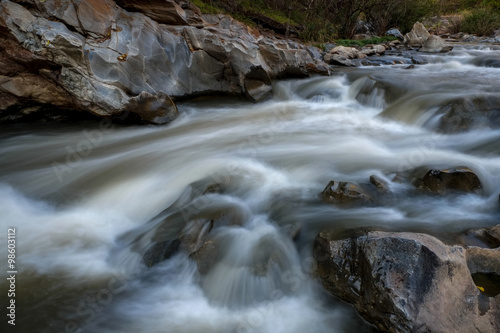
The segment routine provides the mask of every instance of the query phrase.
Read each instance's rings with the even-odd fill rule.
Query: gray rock
[[[500,97],[494,94],[475,94],[471,96],[463,96],[452,100],[438,109],[437,114],[442,115],[437,126],[437,131],[444,133],[456,133],[485,128],[500,128]],[[500,65],[497,59],[485,59],[481,60],[483,64]]]
[[[385,53],[386,49],[387,48],[383,45],[373,45],[365,47],[359,52],[368,56],[375,55],[381,55]]]
[[[418,22],[417,21],[414,25],[412,30],[404,36],[404,44],[407,45],[414,47],[422,47],[430,36],[429,32],[427,30],[422,23]]]
[[[475,284],[468,266],[468,261],[465,248],[458,246],[447,246],[432,236],[412,233],[368,232],[360,231],[347,234],[330,231],[322,231],[315,240],[314,253],[317,262],[317,274],[325,287],[329,292],[354,305],[362,317],[385,332],[497,332],[500,328],[500,296],[487,298]]]
[[[57,0],[41,2],[28,1],[32,6],[26,7],[8,0],[0,2],[0,26],[5,32],[0,41],[10,48],[0,50],[0,75],[2,79],[0,89],[0,109],[10,115],[26,108],[25,103],[40,110],[55,108],[89,112],[102,117],[120,117],[130,112],[136,114],[142,121],[161,124],[172,120],[176,114],[174,100],[216,93],[248,97],[252,100],[262,100],[272,93],[271,79],[319,74],[328,75],[330,70],[314,50],[296,43],[264,37],[254,30],[224,15],[203,16],[192,3],[180,1],[118,1],[119,7],[112,1],[85,0],[77,3]],[[41,92],[49,90],[56,92],[53,97]],[[20,76],[13,79],[14,72]],[[27,87],[20,87],[21,82]]]
[[[412,64],[421,65],[428,64],[428,61],[422,58],[420,58],[412,56],[411,58]]]
[[[326,43],[324,46],[325,52],[330,53],[331,50],[337,46],[335,45],[330,43]]]
[[[433,35],[426,40],[423,46],[423,47],[418,50],[419,52],[436,53],[443,53],[450,52],[453,48],[452,46],[448,46],[441,37]]]
[[[351,67],[355,66],[353,62],[345,56],[337,54],[326,54],[324,57],[324,61],[329,64],[336,65]]]
[[[402,41],[404,40],[404,37],[401,32],[397,29],[391,29],[386,32],[386,35],[391,36],[393,36],[397,38]]]
[[[359,50],[353,47],[337,46],[336,47],[332,49],[329,53],[331,54],[335,54],[343,56],[349,59],[355,59],[359,57]]]

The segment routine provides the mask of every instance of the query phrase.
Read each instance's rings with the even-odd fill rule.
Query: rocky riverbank
[[[350,66],[407,63],[419,64],[418,60],[401,57],[401,52],[414,49],[427,53],[450,52],[452,37],[445,39],[430,34],[421,23],[416,23],[412,31],[404,36],[396,30],[391,31],[399,40],[357,48],[332,45],[323,50],[270,34],[264,36],[257,30],[224,15],[203,15],[194,4],[181,0],[151,1],[146,4],[139,1],[99,1],[89,0],[79,3],[51,0],[44,1],[26,0],[16,2],[1,0],[0,43],[5,46],[0,52],[0,122],[73,118],[89,116],[120,118],[133,122],[161,124],[169,122],[177,116],[176,101],[209,95],[237,96],[260,102],[272,93],[271,80],[278,79],[331,74],[331,65]],[[375,57],[384,54],[397,56],[402,59],[379,59]]]
[[[500,289],[498,283],[500,279],[500,225],[490,228],[469,230],[448,240],[448,244],[430,235],[410,232],[393,232],[368,228],[361,228],[349,230],[323,230],[315,239],[314,254],[318,264],[316,272],[324,287],[333,295],[352,304],[363,318],[385,332],[498,332],[500,328]],[[415,171],[405,175],[397,174],[392,181],[414,184],[416,190],[433,195],[458,195],[470,193],[481,195],[482,187],[480,180],[470,169],[461,167],[441,170]],[[344,207],[350,207],[371,204],[384,205],[394,199],[386,182],[372,175],[369,183],[359,184],[331,181],[321,195],[326,202]]]
[[[0,43],[4,46],[0,52],[0,120],[6,121],[22,118],[48,117],[52,114],[61,115],[73,115],[85,112],[101,117],[124,117],[157,124],[168,122],[176,116],[175,100],[216,94],[246,97],[256,101],[264,99],[271,91],[271,80],[278,78],[303,77],[315,74],[329,75],[329,68],[322,60],[318,49],[271,37],[264,37],[257,31],[225,15],[202,15],[198,8],[186,1],[151,1],[146,4],[139,1],[83,1],[79,3],[55,0],[40,1],[28,0],[16,2],[2,0],[0,4]]]

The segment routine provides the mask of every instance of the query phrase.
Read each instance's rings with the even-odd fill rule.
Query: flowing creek
[[[0,144],[0,214],[3,227],[0,248],[6,249],[7,227],[17,227],[18,277],[16,299],[19,332],[215,332],[374,332],[349,306],[329,296],[313,275],[312,243],[318,232],[326,228],[349,229],[363,226],[389,230],[425,232],[452,243],[458,233],[469,228],[497,225],[499,219],[498,200],[500,189],[500,128],[490,128],[489,120],[474,124],[466,131],[450,131],[442,127],[442,108],[458,101],[474,108],[475,97],[500,97],[500,47],[484,45],[457,45],[451,53],[443,55],[411,54],[429,63],[406,70],[409,64],[337,70],[333,76],[275,82],[273,100],[256,104],[227,100],[190,102],[179,105],[180,115],[173,123],[163,127],[144,126],[130,127],[90,122],[70,125],[2,126]],[[197,264],[182,250],[151,267],[146,267],[142,258],[155,239],[172,240],[191,220],[224,216],[210,226],[209,240],[219,247],[208,269],[200,275]],[[471,194],[440,196],[415,191],[411,184],[391,181],[396,173],[410,170],[467,166],[479,176],[485,192],[482,196]],[[343,209],[322,201],[319,195],[330,180],[366,183],[372,174],[388,181],[391,193],[381,204]],[[1,260],[2,273],[7,271],[6,260]]]

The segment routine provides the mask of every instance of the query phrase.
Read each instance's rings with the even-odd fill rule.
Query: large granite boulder
[[[422,23],[418,22],[417,21],[414,25],[412,30],[404,36],[404,44],[413,47],[422,47],[430,36],[430,34]]]
[[[396,233],[375,231],[369,232],[360,231],[347,234],[331,231],[323,231],[316,237],[314,252],[317,263],[317,273],[325,288],[331,293],[352,304],[365,319],[385,332],[461,332],[465,333],[478,332],[498,332],[500,328],[500,298],[493,287],[476,284],[472,275],[478,271],[472,265],[481,265],[481,260],[486,254],[478,254],[459,246],[448,246],[430,235],[411,233]],[[488,273],[497,268],[488,265]],[[497,281],[490,277],[488,281]]]
[[[54,108],[64,110],[69,114],[82,111],[103,117],[120,117],[132,113],[145,122],[166,123],[176,116],[175,100],[216,93],[237,96],[245,96],[252,100],[261,100],[271,93],[271,80],[276,78],[307,76],[313,73],[329,74],[328,66],[309,48],[293,42],[264,37],[253,29],[224,15],[201,16],[198,9],[188,1],[111,1],[84,0],[77,2],[54,0],[39,1],[25,0],[21,4],[6,0],[0,0],[0,42],[7,47],[0,50],[0,85],[0,121],[15,118],[24,113],[35,113]],[[53,96],[47,96],[47,89],[56,92]]]

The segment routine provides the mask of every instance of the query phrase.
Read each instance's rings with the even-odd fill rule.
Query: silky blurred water
[[[395,230],[423,231],[449,241],[454,234],[469,228],[495,225],[499,221],[498,200],[500,180],[500,130],[488,127],[454,135],[436,132],[436,105],[460,96],[488,93],[499,94],[500,68],[488,67],[500,54],[491,47],[458,46],[451,54],[427,56],[428,64],[405,70],[406,65],[357,68],[326,77],[276,82],[273,99],[259,104],[225,100],[179,104],[180,117],[166,127],[124,127],[106,122],[63,125],[3,127],[0,145],[0,214],[5,233],[10,226],[17,228],[19,285],[17,297],[19,332],[368,332],[372,330],[346,305],[326,295],[312,275],[312,240],[324,228],[348,229],[366,226]],[[149,221],[179,200],[186,204],[197,197],[186,195],[195,183],[222,184],[225,191],[208,195],[200,211],[227,210],[234,223],[215,227],[210,236],[221,245],[222,252],[208,274],[200,275],[194,262],[183,252],[149,269],[141,262],[141,249],[149,245],[154,222]],[[392,182],[394,174],[402,171],[467,165],[480,177],[485,195],[434,196],[416,192],[411,184]],[[366,183],[372,174],[387,180],[392,194],[378,206],[343,209],[320,201],[319,194],[330,180]],[[181,227],[190,219],[176,219],[171,225]],[[6,248],[6,237],[1,237],[0,248]],[[289,230],[301,230],[293,239]],[[2,272],[6,272],[6,261],[1,261]],[[262,261],[268,270],[258,271]]]

